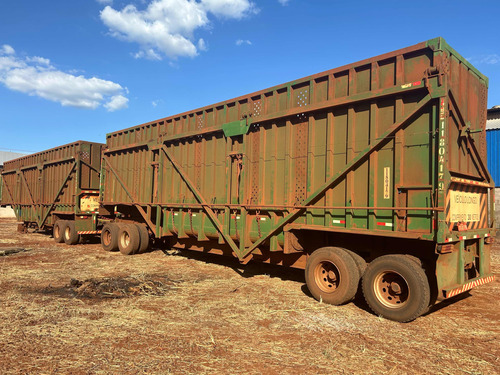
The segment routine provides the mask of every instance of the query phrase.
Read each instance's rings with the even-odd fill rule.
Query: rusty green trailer
[[[170,239],[171,244],[182,248],[236,256],[244,263],[253,260],[305,269],[307,284],[313,296],[325,302],[342,304],[353,298],[361,278],[365,298],[375,313],[394,320],[408,321],[420,315],[433,303],[492,280],[489,260],[491,237],[493,233],[493,182],[487,170],[485,136],[487,79],[440,37],[416,45],[216,104],[108,134],[102,164],[101,202],[103,213],[146,225],[152,237]],[[137,230],[108,230],[109,240],[133,253],[139,244]]]
[[[19,229],[24,230],[29,227],[44,230],[53,228],[56,241],[65,241],[72,244],[78,242],[80,234],[97,234],[97,218],[100,175],[101,151],[104,144],[79,141],[5,162],[2,173],[1,186],[0,205],[12,207],[20,224]]]
[[[493,280],[490,267],[490,251],[494,230],[494,184],[486,167],[486,145],[485,138],[487,79],[439,37],[413,46],[223,102],[108,134],[105,146],[80,141],[6,163],[1,180],[0,205],[11,205],[24,226],[53,227],[56,241],[68,232],[68,243],[75,243],[78,234],[101,233],[102,248],[132,255],[148,248],[151,237],[167,241],[174,247],[238,257],[242,264],[252,260],[305,269],[306,284],[316,299],[338,305],[352,300],[360,284],[366,301],[375,313],[396,321],[409,321],[421,315],[430,305]],[[82,209],[83,197],[93,203],[99,192],[99,211]]]

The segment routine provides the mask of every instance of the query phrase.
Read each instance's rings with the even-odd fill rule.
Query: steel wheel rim
[[[103,241],[105,245],[105,246],[109,246],[111,242],[111,234],[109,230],[105,230],[103,234]]]
[[[59,238],[60,236],[60,230],[59,225],[55,225],[54,230],[54,237]]]
[[[321,291],[328,293],[332,293],[337,289],[340,284],[340,273],[338,269],[335,264],[329,261],[322,261],[315,267],[314,274],[315,282]]]
[[[408,283],[402,275],[395,271],[391,270],[389,271],[384,271],[378,274],[375,279],[373,285],[375,294],[378,301],[386,307],[394,309],[395,308],[399,308],[408,303],[410,295],[410,291]]]
[[[122,247],[125,248],[130,244],[130,236],[128,232],[123,232],[120,239]]]
[[[64,233],[65,238],[68,239],[71,237],[71,231],[69,227],[66,227]]]

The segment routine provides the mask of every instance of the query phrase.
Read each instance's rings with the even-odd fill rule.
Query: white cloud
[[[234,43],[238,46],[240,46],[244,44],[248,45],[252,45],[252,42],[249,40],[245,40],[239,39]]]
[[[141,58],[145,58],[151,60],[162,60],[162,57],[156,53],[153,49],[149,48],[151,49],[142,50],[132,55],[137,59]]]
[[[95,0],[99,3],[105,5],[111,5],[113,2],[113,0]]]
[[[50,60],[48,59],[36,56],[32,57],[27,57],[26,60],[27,62],[31,62],[36,64],[49,66],[50,64]]]
[[[116,95],[111,97],[111,101],[110,99],[104,106],[110,112],[125,108],[127,108],[129,99],[125,97],[122,95]]]
[[[201,51],[207,51],[208,49],[208,48],[204,40],[205,39],[200,38],[198,41],[198,49]]]
[[[159,100],[153,100],[155,101],[151,101],[153,102],[151,103],[153,107],[157,107],[159,103]]]
[[[157,60],[165,56],[172,59],[182,56],[192,57],[197,56],[199,51],[206,51],[206,41],[200,38],[196,41],[194,33],[197,29],[210,26],[209,14],[222,18],[233,19],[240,19],[251,14],[255,14],[258,10],[250,0],[154,0],[143,10],[139,10],[135,5],[129,4],[121,10],[116,10],[110,6],[106,6],[100,13],[101,20],[108,28],[112,36],[125,41],[139,44],[140,50],[132,56],[136,58],[147,58]]]
[[[288,5],[289,1],[290,0],[278,0],[279,3],[284,6]]]
[[[87,109],[95,109],[101,105],[111,111],[126,107],[128,99],[122,95],[127,91],[122,86],[114,82],[100,79],[95,77],[87,78],[81,75],[77,76],[56,69],[48,59],[36,56],[32,57],[20,58],[4,46],[0,53],[0,83],[4,84],[9,89],[57,102],[64,106],[68,106]]]
[[[500,63],[500,55],[496,54],[491,54],[487,55],[480,55],[466,58],[468,61],[474,64],[484,64],[495,65]]]
[[[1,49],[0,50],[0,54],[5,54],[10,55],[15,54],[15,52],[14,48],[9,45],[5,45],[7,44],[3,45]]]
[[[247,0],[201,0],[201,4],[204,9],[209,12],[217,16],[222,17],[240,19],[248,15],[258,13],[259,9],[251,2]]]

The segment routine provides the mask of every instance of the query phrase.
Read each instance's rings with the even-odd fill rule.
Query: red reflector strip
[[[333,220],[331,221],[335,224],[345,224],[345,220]]]
[[[473,288],[484,284],[489,283],[495,280],[495,276],[488,276],[463,285],[463,286],[449,291],[445,293],[445,298],[449,298],[457,295]]]
[[[76,233],[81,234],[99,234],[102,232],[100,231],[79,231]]]
[[[487,183],[475,181],[467,179],[459,178],[452,177],[450,181],[460,183],[473,185],[487,187],[491,186]]]
[[[393,227],[393,224],[391,223],[379,222],[375,223],[380,226],[382,226]]]
[[[485,237],[489,237],[491,235],[487,233],[486,235],[485,233]]]
[[[416,81],[414,82],[408,83],[401,85],[402,90],[403,89],[410,88],[412,87],[421,85],[421,81]]]
[[[446,238],[445,240],[446,244],[447,242],[451,242],[452,240],[452,238]]]

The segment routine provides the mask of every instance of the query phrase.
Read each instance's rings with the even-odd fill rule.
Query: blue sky
[[[37,151],[78,140],[104,142],[107,133],[228,99],[441,36],[490,79],[488,107],[500,104],[500,45],[499,40],[500,0],[464,1],[400,1],[210,0],[57,0],[46,1],[17,0],[3,1],[0,7],[0,150]]]

